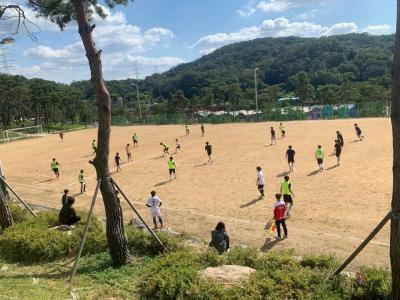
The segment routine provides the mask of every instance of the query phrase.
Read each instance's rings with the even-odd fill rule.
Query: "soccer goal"
[[[7,142],[18,139],[24,138],[26,137],[39,135],[43,134],[42,126],[41,125],[37,125],[37,126],[24,127],[5,130],[3,132],[2,142]]]

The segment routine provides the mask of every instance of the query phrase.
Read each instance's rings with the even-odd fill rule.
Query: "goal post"
[[[43,134],[43,132],[42,125],[36,125],[38,126],[33,126],[17,128],[9,129],[3,131],[2,141],[4,142],[8,142],[14,140],[32,136],[37,136]]]

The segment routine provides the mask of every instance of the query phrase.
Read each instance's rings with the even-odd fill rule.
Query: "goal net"
[[[24,138],[26,137],[39,135],[43,134],[42,126],[40,125],[36,125],[38,126],[34,126],[18,128],[10,129],[3,131],[2,141],[4,142],[8,142],[14,140]]]

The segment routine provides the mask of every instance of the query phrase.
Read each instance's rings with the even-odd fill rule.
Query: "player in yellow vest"
[[[160,142],[160,144],[163,148],[163,156],[164,158],[165,154],[169,154],[169,149],[168,145],[167,145],[162,142]]]
[[[51,168],[52,170],[55,174],[58,179],[59,177],[59,163],[55,160],[57,159],[53,158],[51,164]]]
[[[281,194],[283,195],[283,199],[287,207],[287,217],[290,217],[291,211],[293,207],[293,199],[295,196],[291,188],[291,184],[289,181],[289,176],[285,175],[284,180],[281,184],[280,193]]]
[[[282,123],[281,122],[279,128],[281,132],[281,139],[285,138],[285,130],[286,132],[284,124]]]
[[[169,170],[170,180],[172,180],[172,173],[174,176],[174,180],[176,177],[176,166],[174,160],[173,162],[173,157],[170,157],[169,161],[168,162],[168,166]]]
[[[93,140],[92,143],[92,148],[94,152],[92,153],[96,153],[97,149],[97,145],[96,140]]]
[[[81,193],[82,195],[85,191],[86,193],[86,183],[84,179],[84,170],[80,170],[79,176],[78,177],[81,188]]]
[[[323,167],[324,151],[322,150],[322,146],[320,145],[318,145],[318,147],[315,153],[315,157],[319,166],[319,171],[323,171],[324,168]]]

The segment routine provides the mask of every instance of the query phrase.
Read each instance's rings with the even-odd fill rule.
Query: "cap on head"
[[[151,191],[151,195],[154,197],[156,195],[156,191],[152,190],[154,191]]]

